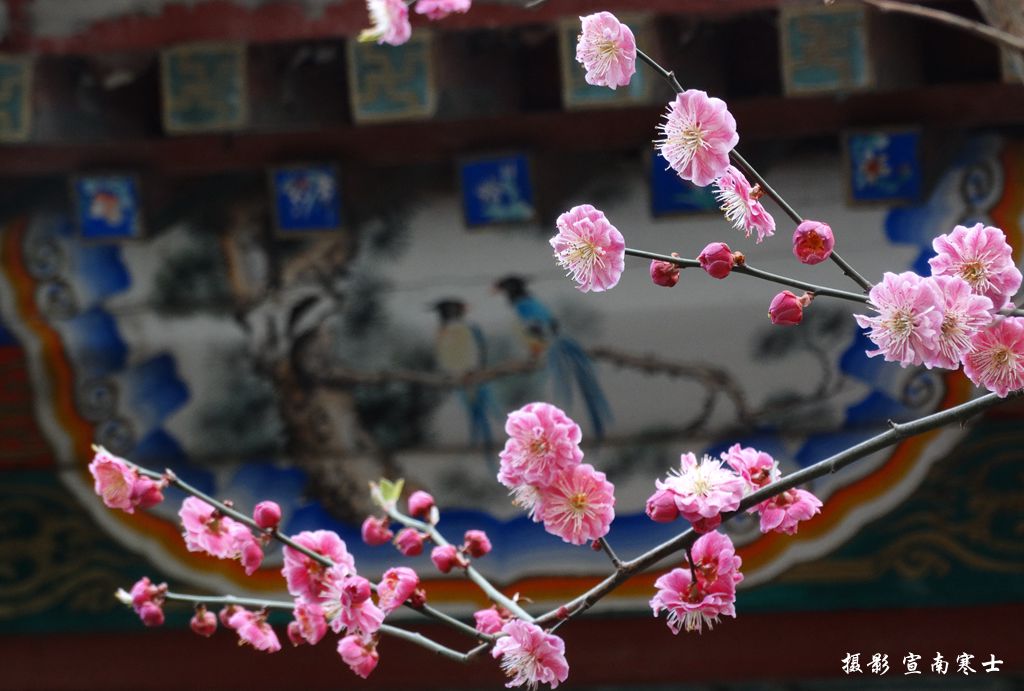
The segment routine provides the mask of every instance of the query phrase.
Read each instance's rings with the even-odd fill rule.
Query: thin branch
[[[901,424],[892,423],[889,430],[808,467],[793,473],[746,496],[736,511],[722,514],[723,523],[764,501],[806,482],[835,472],[875,452],[892,445],[905,438],[931,431],[955,422],[961,422],[1008,399],[1020,396],[1024,390],[1013,392],[1005,399],[991,393],[954,407]],[[664,559],[691,546],[699,536],[694,530],[689,529],[623,564],[600,583],[569,602],[536,618],[535,623],[540,626],[560,619],[563,606],[573,618],[591,607],[633,575],[653,566]]]
[[[382,623],[379,632],[402,639],[420,646],[442,656],[461,663],[466,663],[482,649],[488,648],[489,644],[478,646],[465,653],[460,652],[440,644],[428,638],[422,634]]]
[[[164,597],[169,600],[207,604],[213,604],[234,605],[246,607],[254,607],[262,609],[273,609],[294,610],[296,604],[292,601],[285,601],[239,597],[231,595],[213,596],[168,592],[164,593]]]
[[[530,622],[534,620],[533,616],[520,607],[516,601],[502,593],[472,566],[468,565],[464,569],[468,578],[482,590],[490,600],[503,607],[525,621]],[[426,533],[437,546],[446,546],[451,545],[435,526],[418,520],[399,512],[393,504],[384,507],[389,517],[407,527]]]
[[[868,303],[868,298],[864,295],[818,285],[785,276],[775,274],[753,267],[748,264],[737,265],[732,268],[733,272],[750,276],[811,292],[817,297],[824,296],[842,299],[863,304]],[[631,256],[668,262],[684,268],[699,266],[699,262],[695,259],[677,257],[640,250],[626,248],[625,253]]]
[[[949,12],[907,3],[888,0],[861,0],[866,4],[875,7],[884,12],[894,12],[912,15],[954,26],[976,35],[988,41],[1009,49],[1024,52],[1024,38],[996,28],[984,23],[968,19]]]
[[[605,537],[600,537],[595,542],[608,556],[613,566],[617,569],[622,566],[622,562],[614,551]]]

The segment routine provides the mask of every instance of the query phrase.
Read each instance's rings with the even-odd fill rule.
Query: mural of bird
[[[435,353],[437,364],[444,372],[454,375],[462,375],[470,371],[481,369],[486,366],[486,341],[479,326],[465,320],[467,308],[466,303],[454,298],[446,298],[433,303],[432,308],[439,315],[439,324],[435,344]],[[471,445],[481,445],[489,459],[494,437],[490,425],[490,415],[496,408],[491,388],[486,382],[473,386],[464,388],[459,392],[469,417]]]
[[[566,407],[571,406],[574,382],[583,397],[595,436],[599,440],[603,438],[606,425],[611,419],[611,410],[598,381],[592,361],[578,342],[560,333],[558,323],[548,308],[528,291],[526,278],[510,274],[493,284],[495,289],[505,294],[516,313],[523,330],[523,336],[532,356],[537,357],[547,353],[547,371],[554,384],[557,396],[564,400]]]

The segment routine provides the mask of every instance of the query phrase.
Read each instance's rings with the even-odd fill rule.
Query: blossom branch
[[[867,296],[838,289],[822,286],[761,270],[744,263],[734,265],[731,271],[811,292],[816,296],[826,296],[864,304],[868,302]],[[691,267],[699,267],[700,263],[695,259],[677,257],[640,250],[625,248],[625,254],[636,257],[668,262],[684,268]]]
[[[799,226],[805,220],[765,179],[734,147],[729,153],[731,162],[762,189],[765,195],[772,199],[794,223]],[[829,258],[850,278],[866,292],[872,288],[872,283],[865,278],[858,272],[833,249]],[[672,71],[667,70],[649,56],[637,49],[637,57],[669,82],[672,87],[677,93],[682,93],[683,89]]]
[[[335,566],[332,560],[298,543],[276,529],[264,530],[250,517],[238,511],[224,502],[219,501],[180,479],[169,469],[162,475],[133,463],[131,465],[142,475],[157,480],[165,480],[170,484],[214,507],[217,511],[242,523],[259,533],[267,535],[328,568]],[[416,606],[407,601],[403,605],[445,624],[477,639],[488,639],[487,634],[482,634],[473,627],[426,604]],[[375,585],[371,583],[371,588],[376,589]]]
[[[808,467],[790,474],[746,496],[735,511],[721,514],[723,523],[756,505],[808,481],[833,473],[875,452],[892,445],[906,438],[925,433],[955,422],[961,422],[1010,398],[1024,394],[1022,389],[1002,398],[992,393],[936,413],[924,416],[908,423],[891,423],[888,430]],[[635,574],[653,566],[676,552],[690,548],[700,535],[691,528],[629,561],[625,562],[599,584],[562,606],[538,616],[535,623],[542,625],[564,618],[578,616]]]
[[[606,537],[602,537],[595,541],[595,544],[603,550],[608,556],[613,565],[616,569],[621,568],[622,564],[621,560],[614,551],[608,542]]]
[[[534,622],[534,617],[520,607],[516,601],[502,593],[471,565],[466,565],[465,570],[467,577],[485,593],[489,599],[503,607],[525,621]],[[386,504],[384,508],[389,517],[407,527],[426,533],[433,542],[440,547],[451,545],[434,525],[413,518],[398,511],[393,504]],[[473,629],[474,633],[478,635],[477,631]]]

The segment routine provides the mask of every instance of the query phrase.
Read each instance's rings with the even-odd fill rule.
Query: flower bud
[[[419,490],[410,495],[408,502],[408,511],[411,516],[427,518],[434,505],[434,498],[429,493]]]
[[[671,522],[675,520],[679,517],[679,512],[675,502],[674,494],[669,490],[659,489],[646,501],[646,513],[653,521],[661,523]]]
[[[389,522],[387,518],[381,518],[371,515],[366,518],[362,524],[361,529],[361,535],[363,540],[367,545],[374,546],[378,546],[386,543],[391,540],[394,534],[389,528]]]
[[[780,325],[796,325],[801,323],[804,309],[813,298],[809,293],[799,297],[790,291],[784,290],[777,294],[771,302],[768,313],[773,324]]]
[[[160,606],[152,602],[145,602],[137,611],[138,615],[146,627],[152,627],[161,626],[164,622],[164,614]]]
[[[254,520],[260,528],[265,530],[276,529],[279,525],[281,520],[282,514],[280,506],[276,502],[270,501],[263,501],[254,506],[253,515]]]
[[[200,604],[190,622],[190,627],[193,632],[204,637],[211,637],[217,628],[217,617]]]
[[[299,646],[307,642],[302,634],[300,624],[296,621],[291,621],[288,625],[286,630],[288,639],[292,644],[294,646]]]
[[[711,276],[718,279],[723,279],[729,274],[735,262],[735,258],[733,253],[730,249],[727,244],[720,242],[714,242],[707,245],[698,256],[698,260],[702,268]]]
[[[352,576],[347,578],[344,584],[343,589],[346,596],[353,605],[362,603],[369,599],[371,592],[370,584],[368,580],[360,576]]]
[[[231,618],[240,609],[237,605],[229,604],[222,608],[218,613],[218,619],[222,625],[228,628],[232,628],[229,622]]]
[[[650,276],[654,284],[665,287],[672,287],[676,285],[680,276],[681,267],[673,263],[659,260],[652,260],[650,266]],[[677,253],[673,252],[672,257],[679,257]]]
[[[146,509],[153,507],[163,501],[162,486],[161,484],[147,477],[139,476],[134,479],[131,489],[131,503],[139,508]]]
[[[467,530],[464,536],[464,549],[467,554],[474,558],[482,557],[491,551],[492,546],[485,532],[480,530]]]
[[[416,588],[410,596],[407,601],[410,606],[416,608],[421,608],[427,603],[427,596],[425,590],[422,588]]]
[[[810,220],[803,222],[798,226],[793,235],[793,253],[800,262],[809,265],[817,264],[828,259],[832,252],[834,245],[834,238],[832,230],[826,223]]]
[[[413,528],[403,528],[397,535],[394,540],[394,544],[403,555],[411,557],[416,556],[422,553],[424,544],[424,536]]]
[[[263,549],[255,539],[250,539],[245,541],[242,545],[240,553],[240,561],[244,568],[246,575],[251,575],[260,568],[264,557]]]
[[[443,573],[448,574],[455,566],[466,567],[466,561],[453,545],[436,546],[431,553],[431,559],[436,567]]]

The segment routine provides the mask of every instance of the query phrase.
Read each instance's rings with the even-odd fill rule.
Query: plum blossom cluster
[[[664,610],[667,614],[667,625],[675,636],[681,630],[702,632],[705,625],[710,629],[720,616],[736,617],[735,608],[736,585],[744,579],[739,570],[742,560],[736,554],[730,538],[724,534],[716,531],[704,534],[695,541],[682,568],[676,568],[658,578],[655,583],[656,595],[649,601],[655,618]]]
[[[414,3],[407,3],[402,0],[367,0],[367,7],[371,23],[371,27],[362,31],[357,39],[361,42],[373,42],[395,46],[401,45],[407,42],[411,36],[411,25],[407,8]],[[471,8],[471,0],[415,0],[415,12],[432,21],[443,19],[453,13],[465,13]]]
[[[769,453],[735,444],[717,458],[706,455],[699,461],[693,453],[686,453],[681,456],[680,468],[672,470],[664,481],[656,480],[656,491],[647,499],[646,513],[655,522],[670,522],[680,518],[689,521],[697,533],[709,533],[721,524],[722,514],[737,510],[744,497],[772,483],[781,477],[777,462]],[[810,492],[800,489],[790,489],[751,508],[748,512],[760,514],[760,528],[762,533],[773,532],[796,534],[799,523],[819,513],[822,503]]]
[[[505,428],[509,438],[500,454],[499,482],[509,489],[515,503],[526,510],[533,521],[543,523],[545,530],[571,544],[581,545],[606,535],[614,516],[614,485],[590,464],[582,463],[583,453],[579,445],[582,438],[580,427],[559,408],[548,403],[535,402],[509,414]]]
[[[938,236],[932,243],[936,255],[929,260],[931,275],[924,278],[912,272],[888,273],[869,292],[869,305],[877,314],[873,316],[855,315],[856,320],[877,348],[866,352],[869,357],[881,355],[887,361],[898,362],[901,366],[920,365],[930,368],[958,369],[961,365],[972,382],[1004,397],[1010,392],[1024,387],[1024,318],[1000,315],[999,310],[1006,308],[1021,285],[1022,275],[1013,262],[1011,249],[1000,229],[979,223],[971,227],[956,226],[951,233]]]
[[[282,577],[293,600],[293,618],[287,627],[287,639],[294,645],[320,643],[329,629],[339,635],[338,653],[355,673],[365,678],[377,665],[377,636],[386,616],[407,601],[414,607],[424,606],[426,599],[415,570],[404,567],[389,568],[376,585],[357,573],[355,561],[341,536],[330,530],[304,531],[287,539],[280,535],[281,509],[274,501],[262,501],[255,506],[251,520],[228,508],[219,508],[193,495],[185,498],[179,511],[185,544],[190,551],[202,552],[218,558],[239,560],[249,576],[262,564],[264,543],[273,537],[284,540]],[[89,468],[94,478],[96,491],[107,506],[128,511],[155,505],[154,497],[167,481],[156,482],[143,475],[128,462],[99,447]],[[230,604],[216,617],[200,604],[189,624],[195,633],[208,637],[215,633],[218,622],[238,635],[240,642],[269,653],[281,650],[279,638],[268,621],[266,609],[253,610]],[[158,626],[164,622],[163,606],[167,596],[167,584],[155,585],[146,577],[134,584],[130,592],[119,591],[118,598],[132,607],[146,626]],[[468,531],[463,551],[478,557],[490,550],[490,542],[481,531]],[[431,496],[422,492],[411,496],[410,508],[413,513],[436,514]]]

